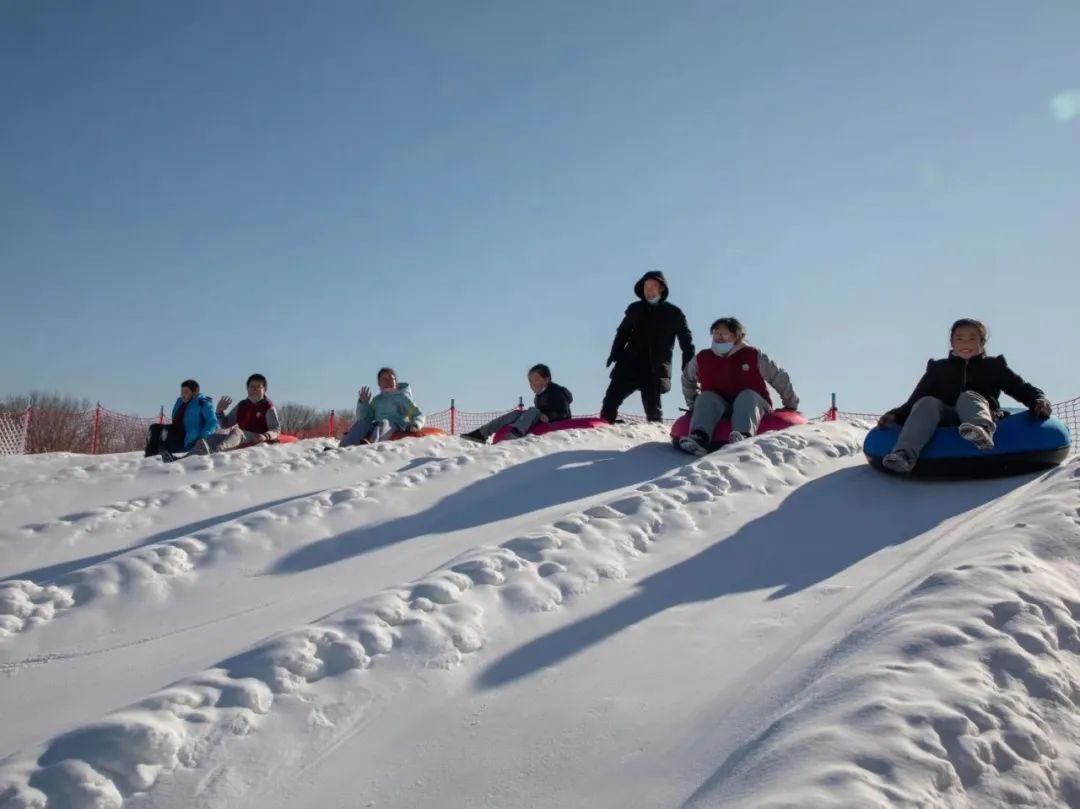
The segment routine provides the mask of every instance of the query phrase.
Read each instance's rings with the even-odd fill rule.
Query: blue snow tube
[[[995,448],[983,452],[959,435],[958,427],[940,427],[923,450],[911,474],[915,476],[943,478],[991,477],[1041,471],[1060,465],[1070,454],[1071,438],[1068,427],[1056,418],[1039,420],[1025,410],[1012,413],[998,423],[994,438]],[[882,460],[894,447],[899,435],[899,427],[883,429],[875,427],[867,434],[863,447],[866,458],[876,468],[883,469]]]

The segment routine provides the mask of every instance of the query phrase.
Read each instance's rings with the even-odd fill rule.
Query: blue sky
[[[928,358],[946,353],[948,323],[960,316],[983,317],[992,328],[991,348],[1057,401],[1079,395],[1080,295],[1080,6],[1074,2],[636,2],[288,2],[92,3],[25,0],[0,4],[0,312],[0,395],[46,388],[88,397],[120,411],[149,414],[175,397],[179,381],[193,375],[210,394],[239,396],[250,371],[266,373],[272,397],[324,407],[349,406],[383,363],[395,366],[426,409],[498,410],[528,393],[525,371],[547,361],[582,413],[597,411],[607,380],[604,360],[635,280],[648,269],[664,270],[702,348],[712,319],[733,314],[747,325],[751,340],[789,370],[807,413],[821,412],[835,390],[844,409],[880,411],[905,399]],[[665,415],[676,415],[681,395],[664,397]]]

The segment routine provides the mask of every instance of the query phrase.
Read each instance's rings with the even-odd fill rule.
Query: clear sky
[[[240,397],[249,372],[266,373],[272,397],[326,407],[350,405],[381,364],[394,365],[425,409],[497,410],[528,394],[526,368],[544,361],[574,393],[577,412],[597,411],[608,376],[603,362],[635,281],[647,269],[662,269],[702,348],[714,317],[737,315],[755,343],[789,371],[808,413],[824,411],[833,390],[844,409],[879,411],[905,399],[929,357],[946,353],[948,324],[960,315],[986,318],[993,350],[1057,401],[1080,394],[1080,4],[1074,1],[918,0],[900,3],[688,0],[386,1],[103,3],[8,0],[0,15],[0,395],[45,388],[95,399],[114,409],[149,415],[176,396],[179,381],[193,375],[209,394]],[[676,415],[681,395],[664,397],[665,415]]]

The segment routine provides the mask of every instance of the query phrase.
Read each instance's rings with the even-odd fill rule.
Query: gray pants
[[[389,440],[396,428],[390,421],[385,419],[373,422],[369,419],[358,419],[353,424],[347,434],[340,442],[339,447],[347,447],[361,444],[364,438],[368,438],[373,442]]]
[[[993,436],[995,424],[988,400],[979,393],[972,391],[964,391],[958,398],[954,407],[932,396],[923,397],[916,402],[902,428],[894,450],[906,450],[916,457],[931,439],[938,427],[958,425],[962,423],[971,423],[984,428]]]
[[[222,452],[234,449],[242,444],[256,441],[260,434],[246,431],[235,425],[223,431],[206,438],[212,452]]]
[[[694,403],[690,426],[691,432],[700,430],[711,438],[719,421],[731,414],[732,431],[737,431],[746,436],[754,436],[764,415],[770,411],[768,402],[755,391],[747,389],[740,392],[732,404],[715,392],[705,391],[700,393]]]
[[[526,434],[531,427],[540,419],[541,412],[536,407],[531,407],[522,411],[512,411],[496,418],[485,424],[479,428],[480,434],[486,438],[491,436],[503,427],[509,425],[522,435]]]

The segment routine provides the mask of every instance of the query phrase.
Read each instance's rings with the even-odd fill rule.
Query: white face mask
[[[734,343],[728,342],[713,342],[711,347],[713,352],[719,356],[723,356],[729,353],[734,346]]]
[[[660,301],[662,296],[658,295],[656,296],[646,296],[645,300],[650,304],[657,305]]]

